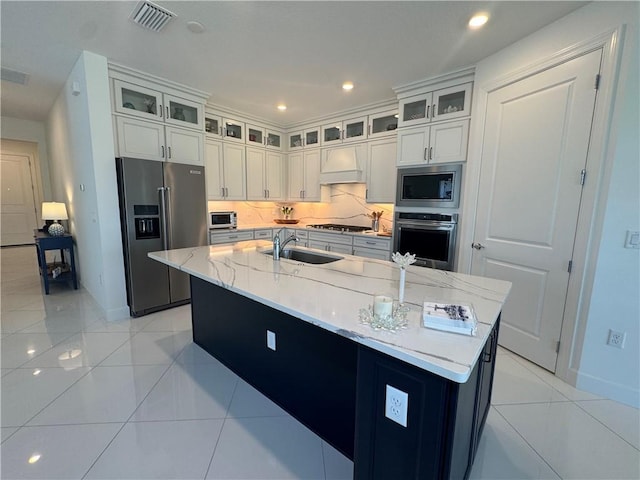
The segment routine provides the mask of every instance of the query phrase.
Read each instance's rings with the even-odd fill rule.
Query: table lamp
[[[53,222],[48,228],[49,235],[54,236],[62,236],[65,232],[64,227],[58,222],[61,220],[67,220],[68,218],[66,207],[64,203],[54,202],[42,202],[42,219],[46,221],[48,220]]]

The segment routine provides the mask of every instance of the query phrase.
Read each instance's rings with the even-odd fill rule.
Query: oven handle
[[[408,227],[418,228],[427,227],[438,227],[444,229],[453,229],[456,225],[456,223],[448,222],[426,221],[406,221],[396,220],[396,225],[399,227],[403,226]]]

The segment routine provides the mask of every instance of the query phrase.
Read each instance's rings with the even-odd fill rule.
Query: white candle
[[[400,269],[399,291],[399,302],[401,305],[404,301],[405,280],[405,276],[406,272],[404,268]]]
[[[374,298],[373,310],[373,314],[381,318],[387,316],[392,316],[393,301],[393,297],[386,295],[375,295]]]

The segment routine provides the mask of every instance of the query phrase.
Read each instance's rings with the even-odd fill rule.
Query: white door
[[[601,51],[595,51],[489,93],[487,107],[474,241],[475,249],[472,258],[472,274],[512,281],[513,286],[503,312],[500,336],[500,344],[551,371],[555,370],[569,275],[568,268],[571,259],[582,190],[581,172],[585,167],[596,94],[595,80],[600,68]]]
[[[36,210],[33,187],[34,182],[31,176],[30,160],[29,155],[2,153],[0,157],[0,182],[2,193],[0,198],[1,214],[1,246],[28,244],[34,242],[33,230],[37,228]]]

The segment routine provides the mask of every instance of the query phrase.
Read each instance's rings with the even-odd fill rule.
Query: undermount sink
[[[324,264],[334,262],[342,259],[343,257],[327,255],[311,252],[293,249],[287,249],[281,252],[280,257],[283,258],[310,264]],[[264,254],[273,255],[273,251],[269,250],[267,251],[263,251]]]

